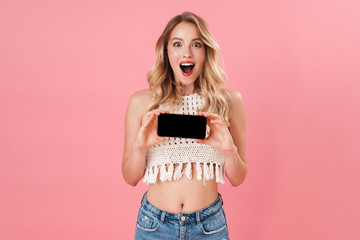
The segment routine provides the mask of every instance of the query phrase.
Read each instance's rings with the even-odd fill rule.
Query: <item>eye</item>
[[[176,42],[172,45],[176,47],[181,47],[181,43],[180,42]]]
[[[201,47],[202,46],[201,43],[197,42],[196,41],[193,45],[193,47]]]

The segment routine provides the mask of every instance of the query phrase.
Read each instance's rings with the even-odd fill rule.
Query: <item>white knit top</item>
[[[198,180],[203,180],[204,184],[206,180],[213,179],[214,177],[214,168],[216,181],[224,184],[224,175],[223,171],[224,161],[224,157],[222,152],[206,144],[201,144],[196,142],[192,139],[182,138],[166,137],[166,141],[162,142],[150,147],[147,152],[146,159],[147,165],[143,182],[147,184],[155,184],[160,173],[160,181],[179,180],[184,175],[191,180],[192,176],[192,163],[196,163],[196,174]],[[191,115],[196,115],[198,110],[204,104],[204,98],[196,93],[191,95],[182,97],[182,104],[177,107],[172,113]],[[174,163],[180,164],[174,170]],[[160,106],[159,108],[167,109],[166,106]],[[184,170],[182,170],[184,163],[186,166]],[[207,129],[207,137],[209,133]]]

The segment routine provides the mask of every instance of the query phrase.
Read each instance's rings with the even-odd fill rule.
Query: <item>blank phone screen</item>
[[[157,135],[165,137],[176,137],[187,138],[200,139],[204,139],[206,135],[206,124],[207,120],[205,116],[192,115],[170,114],[160,114],[158,117],[158,122]]]

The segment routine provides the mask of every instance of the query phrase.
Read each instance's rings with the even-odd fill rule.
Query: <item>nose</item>
[[[185,47],[184,48],[183,56],[188,58],[192,57],[192,54],[191,47],[189,46]]]

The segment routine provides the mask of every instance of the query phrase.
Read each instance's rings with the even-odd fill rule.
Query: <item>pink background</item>
[[[125,111],[129,97],[136,90],[147,88],[146,73],[153,64],[155,43],[169,19],[185,10],[194,11],[207,21],[220,46],[229,80],[226,85],[239,91],[245,99],[248,125],[247,132],[247,149],[248,175],[243,185],[233,189],[228,181],[219,190],[223,194],[231,239],[266,240],[335,239],[360,240],[360,193],[359,189],[360,155],[359,125],[360,119],[360,2],[356,0],[319,0],[291,1],[287,0],[225,1],[114,1],[87,1],[73,0],[59,1],[35,0],[31,1],[3,0],[0,4],[0,233],[0,239],[13,240],[133,239],[138,208],[147,185],[140,183],[134,188],[125,184],[121,174]]]

